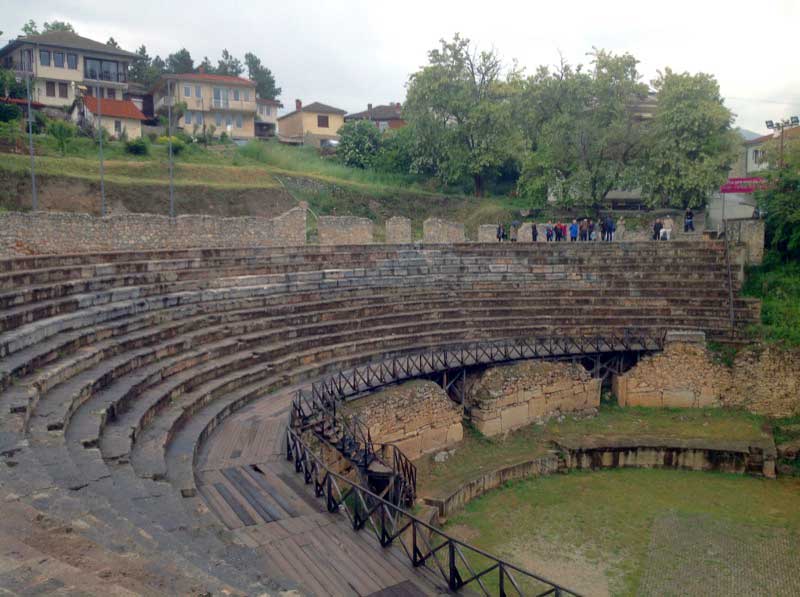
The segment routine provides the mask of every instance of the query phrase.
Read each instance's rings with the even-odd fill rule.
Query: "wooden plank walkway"
[[[308,595],[356,595],[377,597],[435,595],[447,593],[445,585],[423,570],[413,569],[401,547],[382,548],[374,536],[366,531],[354,532],[343,516],[331,515],[285,459],[284,436],[293,390],[289,389],[258,401],[223,422],[205,444],[198,460],[198,489],[210,508],[242,543],[258,551],[262,557],[265,574]]]

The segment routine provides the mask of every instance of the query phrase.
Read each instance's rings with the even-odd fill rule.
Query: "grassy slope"
[[[475,237],[477,224],[515,218],[518,211],[527,207],[526,200],[492,197],[482,199],[438,192],[418,177],[378,173],[349,168],[328,159],[321,159],[313,149],[289,147],[273,143],[254,143],[247,147],[213,146],[207,150],[201,147],[191,146],[177,158],[174,173],[176,188],[190,202],[193,194],[209,190],[241,192],[248,191],[289,192],[294,199],[307,201],[315,215],[355,215],[369,218],[380,224],[391,215],[403,215],[412,219],[416,236],[421,238],[422,222],[432,216],[465,222],[469,236]],[[105,170],[107,182],[113,183],[109,191],[112,201],[117,190],[123,197],[143,186],[167,186],[169,178],[166,147],[152,144],[150,156],[133,156],[126,154],[121,143],[111,142],[105,146]],[[86,139],[72,139],[66,157],[60,156],[51,139],[42,136],[37,143],[36,171],[52,180],[74,180],[94,184],[99,180],[99,164],[96,147]],[[22,186],[29,173],[28,156],[4,154],[0,160],[0,174],[16,177]],[[161,212],[160,204],[149,209],[143,198],[130,210]]]
[[[765,339],[794,346],[800,346],[800,262],[779,263],[775,259],[767,258],[763,267],[749,269],[743,293],[762,299],[762,334]]]

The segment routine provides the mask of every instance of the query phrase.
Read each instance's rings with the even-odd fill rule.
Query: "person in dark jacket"
[[[616,228],[615,227],[615,222],[611,215],[607,215],[605,222],[605,231],[606,236],[605,240],[608,242],[612,242],[614,233]]]
[[[552,224],[552,222],[548,221],[546,225],[546,242],[552,242],[553,240],[554,232],[554,228]]]
[[[695,230],[693,220],[694,216],[693,212],[691,208],[687,208],[685,213],[684,222],[684,233]]]
[[[663,225],[660,219],[661,218],[657,218],[654,223],[653,228],[653,240],[660,241],[661,231]]]
[[[498,225],[496,234],[498,243],[499,242],[503,242],[502,241],[505,235],[504,227],[502,223]]]
[[[536,222],[533,222],[531,226],[532,240],[532,242],[537,242],[538,240],[538,231]]]

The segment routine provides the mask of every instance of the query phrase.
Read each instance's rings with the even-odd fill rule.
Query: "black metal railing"
[[[294,463],[295,471],[303,474],[306,484],[313,484],[315,496],[324,499],[328,513],[345,515],[355,531],[367,530],[375,536],[382,547],[399,546],[415,568],[423,567],[445,582],[449,590],[457,591],[468,585],[480,594],[488,596],[527,595],[579,596],[576,592],[455,538],[346,477],[330,470],[322,461],[302,440],[299,434],[289,426],[286,437],[286,459]]]

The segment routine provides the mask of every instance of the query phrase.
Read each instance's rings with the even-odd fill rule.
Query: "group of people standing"
[[[614,219],[609,215],[596,221],[588,218],[579,220],[575,219],[568,225],[562,222],[555,222],[549,221],[544,225],[545,237],[546,242],[558,242],[570,240],[571,242],[584,241],[595,241],[599,239],[609,242],[613,241],[616,225]],[[510,241],[515,243],[518,239],[519,229],[518,225],[513,224],[507,229],[504,224],[498,224],[496,235],[498,242]],[[538,242],[538,226],[536,222],[531,222],[531,242]]]

